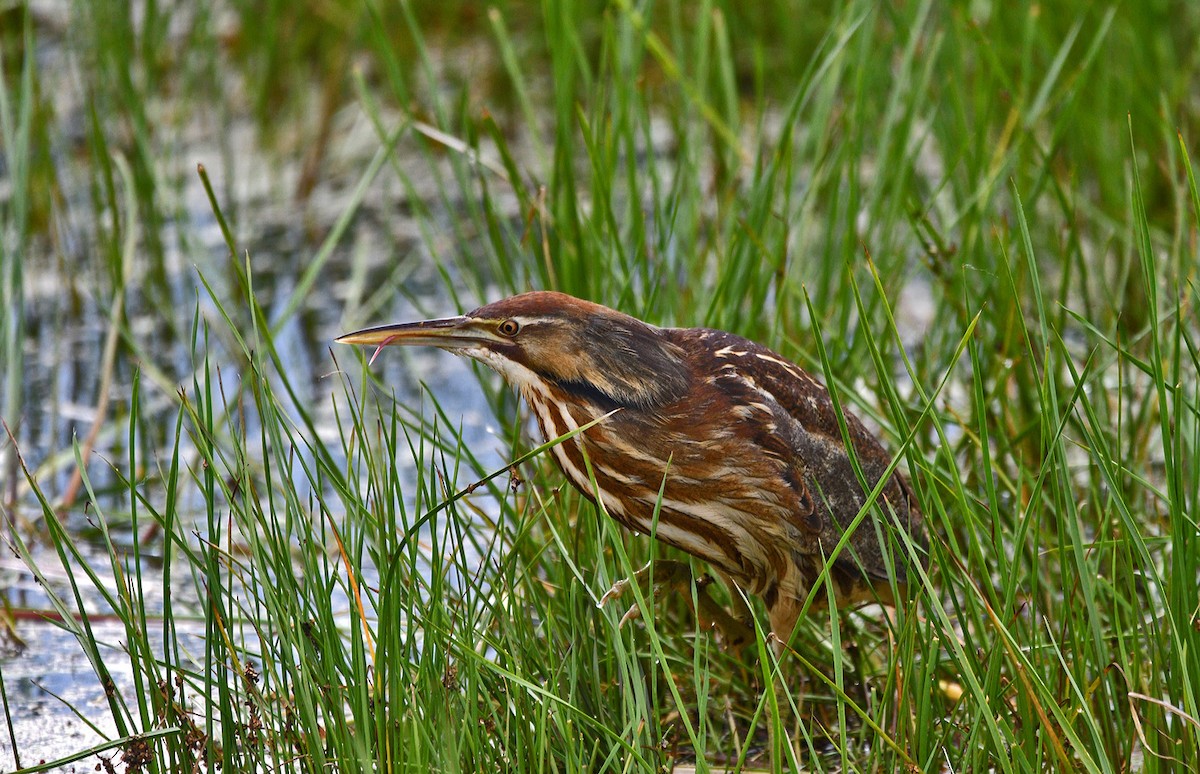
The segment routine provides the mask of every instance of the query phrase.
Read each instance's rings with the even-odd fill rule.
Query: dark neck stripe
[[[560,379],[549,379],[553,384],[560,389],[571,394],[588,400],[596,405],[607,412],[625,405],[589,382],[576,380]]]

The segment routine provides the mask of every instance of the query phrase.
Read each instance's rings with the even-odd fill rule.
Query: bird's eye
[[[502,335],[510,337],[515,335],[520,329],[520,324],[514,319],[505,319],[498,327],[498,330]]]

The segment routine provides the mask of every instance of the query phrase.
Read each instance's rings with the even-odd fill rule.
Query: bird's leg
[[[749,607],[731,583],[729,587],[734,606],[735,614],[731,613],[710,597],[708,587],[714,581],[711,577],[705,576],[697,580],[696,604],[694,610],[699,626],[705,629],[717,628],[726,646],[739,651],[756,641],[753,627],[748,623],[750,615]],[[684,589],[686,596],[691,599]]]
[[[600,600],[599,606],[603,607],[611,600],[618,599],[627,593],[631,584],[636,584],[644,596],[649,596],[651,589],[651,579],[655,590],[664,586],[677,590],[684,584],[690,582],[692,574],[689,566],[683,562],[671,560],[663,560],[655,563],[648,563],[631,577],[616,581]],[[620,619],[619,626],[623,626],[627,621],[641,617],[641,612],[635,601]]]
[[[740,651],[754,644],[756,637],[753,613],[745,593],[732,577],[719,570],[715,570],[727,589],[731,600],[732,610],[727,610],[718,605],[706,595],[701,601],[704,612],[709,614],[710,623],[708,629],[714,626],[720,630],[725,645]],[[698,617],[702,611],[697,610]]]
[[[665,587],[680,594],[692,604],[693,600],[691,592],[692,571],[688,564],[672,560],[661,560],[652,565],[648,564],[630,578],[617,581],[602,597],[599,604],[603,606],[611,600],[623,596],[628,590],[630,584],[636,583],[644,595],[649,595],[652,578],[654,591]],[[744,621],[732,615],[709,596],[708,586],[712,583],[712,577],[704,576],[696,580],[696,593],[693,608],[699,627],[705,629],[718,628],[725,644],[741,649],[754,640],[754,630]],[[623,626],[628,620],[640,617],[642,611],[633,603],[622,618],[618,626]],[[734,592],[735,610],[750,612],[744,601]]]
[[[799,720],[803,712],[803,680],[797,691],[785,677],[780,668],[774,678],[770,690],[775,691],[775,702],[779,715],[778,727],[775,723],[768,724],[769,738],[768,747],[774,760],[779,764],[788,759],[794,759],[799,753]],[[788,649],[791,636],[799,619],[802,602],[790,595],[783,595],[767,611],[772,630],[770,637],[776,662],[783,658]],[[784,733],[777,737],[776,728]],[[785,756],[784,745],[790,748]],[[794,712],[792,701],[793,697],[795,701]]]

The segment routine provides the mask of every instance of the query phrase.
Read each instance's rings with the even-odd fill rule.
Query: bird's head
[[[481,307],[462,316],[369,328],[338,337],[337,343],[377,346],[375,355],[386,345],[428,345],[473,358],[491,367],[522,392],[552,386],[598,403],[646,410],[681,399],[689,388],[689,370],[684,351],[666,338],[661,329],[601,305],[560,293],[539,291],[516,295]]]

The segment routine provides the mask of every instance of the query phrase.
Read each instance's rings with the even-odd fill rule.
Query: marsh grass
[[[169,377],[117,310],[113,356],[132,376],[106,422],[117,488],[97,494],[83,442],[72,450],[103,560],[84,550],[38,474],[42,460],[22,460],[33,507],[6,501],[40,526],[10,539],[44,587],[56,624],[73,633],[103,689],[117,737],[59,761],[35,763],[20,749],[22,771],[44,770],[103,753],[131,770],[657,771],[672,768],[1170,771],[1200,769],[1200,468],[1200,362],[1195,259],[1200,203],[1190,156],[1196,85],[1195,10],[1167,20],[1126,4],[1058,10],[848,2],[801,19],[785,5],[615,3],[596,9],[565,3],[498,5],[467,26],[496,57],[491,96],[449,76],[439,46],[454,36],[419,8],[339,5],[337,51],[309,33],[294,47],[276,31],[305,22],[274,6],[280,25],[250,24],[252,9],[233,4],[250,36],[237,42],[255,110],[270,114],[270,85],[358,46],[372,64],[345,88],[380,141],[341,217],[278,311],[263,309],[250,260],[235,235],[254,226],[205,180],[231,261],[200,263],[197,306],[157,309],[190,343],[190,373]],[[333,351],[315,390],[280,352],[281,331],[341,270],[331,257],[381,174],[397,179],[421,225],[421,241],[458,306],[532,287],[552,287],[603,301],[658,323],[723,327],[769,344],[828,381],[840,407],[871,419],[913,479],[933,539],[909,604],[888,621],[875,609],[812,614],[777,664],[765,636],[742,658],[695,628],[684,599],[633,594],[641,619],[618,628],[623,609],[596,606],[609,586],[655,558],[687,559],[619,528],[562,482],[510,392],[478,371],[495,418],[494,449],[475,449],[433,391],[414,399],[380,380],[357,351]],[[107,268],[97,293],[128,295],[135,241],[158,283],[156,127],[136,103],[163,84],[164,19],[155,17],[130,39],[80,32],[115,85],[89,105],[96,239]],[[33,159],[35,72],[27,33],[21,65],[6,57],[0,115],[6,159]],[[10,163],[3,252],[6,300],[20,299],[23,245],[41,238],[20,206],[29,174]],[[6,422],[21,415],[19,313],[3,329]],[[344,313],[347,327],[383,317],[393,285],[385,282]],[[53,582],[32,558],[30,540],[49,541],[70,580]],[[197,73],[216,67],[217,43],[196,16]],[[145,408],[148,391],[174,396],[169,428]],[[95,616],[121,621],[120,643],[97,641]],[[129,121],[121,155],[111,146],[110,110]],[[152,526],[156,544],[114,539],[114,528],[139,536]],[[334,433],[318,419],[315,404],[332,405]],[[117,690],[112,673],[132,674],[132,689]],[[172,439],[156,452],[146,437]]]

